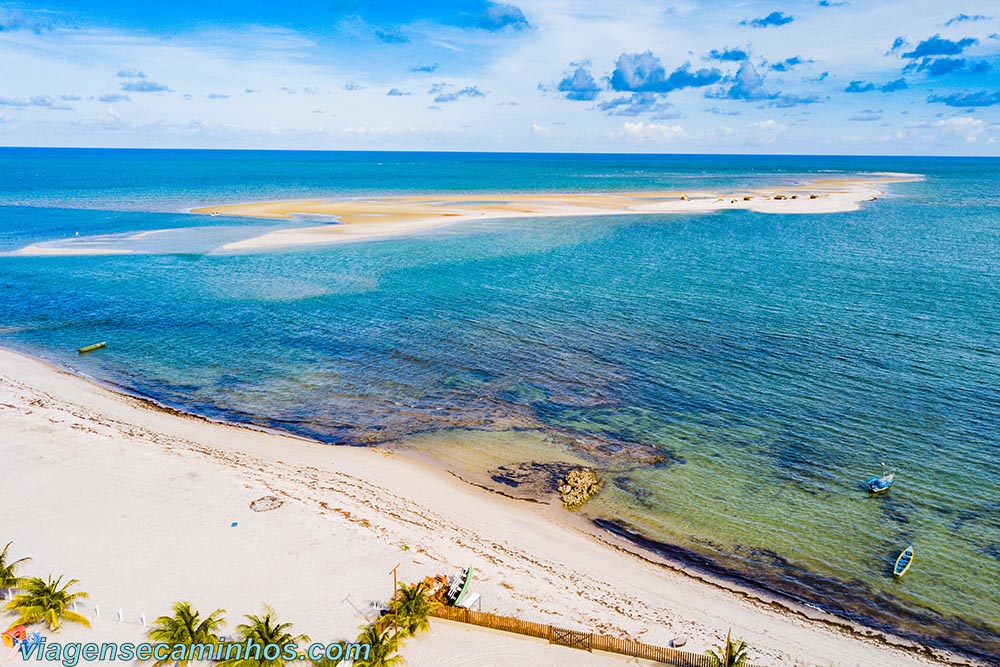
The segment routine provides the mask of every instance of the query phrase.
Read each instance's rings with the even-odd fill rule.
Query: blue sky
[[[451,0],[419,3],[348,0],[285,3],[272,1],[155,2],[108,0],[101,2],[0,3],[0,145],[449,150],[998,155],[1000,149],[1000,11],[995,2],[817,0],[794,2],[516,0],[512,3]]]

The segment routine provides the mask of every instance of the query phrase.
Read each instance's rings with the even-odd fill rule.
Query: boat
[[[78,349],[78,354],[85,354],[106,347],[106,342],[101,342],[79,348]]]
[[[460,577],[453,582],[446,596],[448,604],[452,606],[458,606],[467,592],[473,571],[473,567],[470,566],[465,569]]]
[[[891,474],[879,477],[871,477],[866,483],[866,487],[870,493],[880,493],[888,490],[894,484],[894,473],[889,473]]]
[[[893,574],[894,577],[899,578],[903,576],[909,569],[913,561],[914,551],[912,546],[909,546],[901,552],[895,563]]]

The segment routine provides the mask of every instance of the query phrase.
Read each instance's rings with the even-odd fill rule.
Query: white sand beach
[[[296,200],[198,208],[191,212],[214,215],[277,219],[289,219],[305,215],[322,215],[336,217],[339,223],[284,229],[224,245],[222,251],[258,251],[285,247],[340,242],[414,233],[445,225],[452,225],[475,220],[500,220],[514,218],[631,215],[658,213],[703,213],[722,210],[745,210],[778,214],[832,213],[857,210],[862,202],[872,200],[883,194],[878,185],[912,178],[902,174],[862,180],[823,180],[781,189],[751,190],[735,193],[665,191],[603,194],[461,195],[385,198],[360,201]]]
[[[482,609],[529,620],[629,637],[662,646],[679,635],[688,637],[686,650],[701,652],[722,640],[728,630],[750,642],[752,662],[761,665],[913,666],[935,664],[926,658],[701,581],[626,551],[618,541],[582,530],[561,507],[519,501],[478,489],[427,463],[379,450],[335,447],[171,413],[101,387],[20,354],[0,350],[0,460],[3,464],[1,543],[13,539],[12,557],[32,556],[24,575],[65,575],[79,579],[91,596],[80,612],[95,618],[94,629],[66,626],[55,640],[137,641],[144,635],[141,621],[165,613],[175,600],[188,600],[204,611],[227,608],[231,630],[245,613],[257,613],[265,602],[316,642],[354,638],[372,601],[388,599],[392,588],[391,569],[398,564],[402,582],[476,566],[473,590],[482,595]],[[626,658],[550,646],[538,641],[433,619],[430,633],[405,642],[402,654],[410,666],[531,664],[540,665],[626,664]],[[265,513],[250,510],[251,501],[274,495],[284,504]]]
[[[536,218],[687,213],[707,213],[726,210],[746,210],[770,214],[820,214],[852,211],[884,194],[880,188],[887,184],[919,180],[921,176],[906,174],[877,174],[867,178],[845,179],[819,179],[787,187],[761,188],[737,192],[679,191],[654,191],[623,193],[577,193],[441,195],[332,200],[316,199],[256,202],[191,208],[191,213],[223,218],[231,217],[294,221],[317,217],[335,222],[283,228],[224,244],[218,249],[223,252],[258,252],[300,246],[349,242],[413,234],[443,226],[473,221]],[[94,236],[30,244],[11,253],[24,256],[95,255],[128,253],[116,239]],[[155,231],[130,235],[140,238]]]

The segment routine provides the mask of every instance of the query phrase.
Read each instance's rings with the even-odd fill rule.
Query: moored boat
[[[912,546],[909,546],[901,552],[895,563],[893,574],[896,578],[902,577],[909,569],[913,561],[914,551]]]
[[[894,484],[894,473],[889,473],[891,474],[879,477],[872,477],[865,483],[870,493],[880,493],[888,490]]]

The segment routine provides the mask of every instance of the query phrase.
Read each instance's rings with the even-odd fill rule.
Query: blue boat
[[[893,573],[894,577],[899,578],[903,576],[908,571],[913,560],[914,551],[912,546],[908,546],[905,550],[902,551],[896,561]]]
[[[894,484],[894,473],[889,473],[891,474],[880,477],[871,477],[866,483],[867,488],[870,493],[880,493],[888,490]]]

